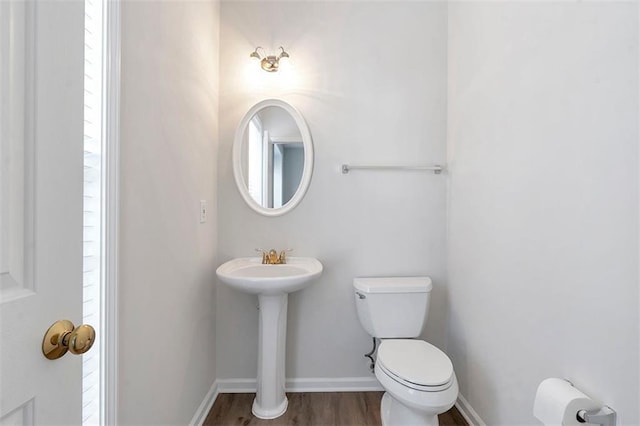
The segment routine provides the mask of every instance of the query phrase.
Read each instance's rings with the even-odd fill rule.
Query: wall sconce
[[[255,58],[260,60],[261,68],[268,72],[274,72],[278,71],[279,67],[279,60],[282,58],[289,58],[289,54],[286,52],[282,46],[280,46],[281,52],[278,56],[272,55],[266,55],[264,49],[259,46],[250,55],[251,58]],[[258,52],[262,49],[262,55]]]

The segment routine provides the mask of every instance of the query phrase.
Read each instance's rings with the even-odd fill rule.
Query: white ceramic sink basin
[[[321,274],[323,266],[317,259],[305,257],[288,257],[286,264],[277,265],[261,264],[261,257],[251,257],[233,259],[221,265],[216,272],[221,281],[238,290],[246,293],[268,295],[287,294],[302,289],[310,285],[312,280]]]
[[[288,294],[309,286],[322,272],[323,266],[317,259],[304,257],[288,257],[286,264],[276,265],[262,264],[262,257],[233,259],[221,265],[216,272],[220,280],[231,287],[243,292],[258,295],[259,307],[259,330],[257,386],[256,395],[252,407],[252,412],[257,418],[272,419],[280,416],[286,412],[288,402],[285,392],[285,359]]]

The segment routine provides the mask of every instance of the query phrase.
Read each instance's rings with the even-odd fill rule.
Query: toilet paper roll
[[[574,425],[585,425],[577,421],[576,415],[578,411],[599,409],[601,407],[586,395],[574,387],[566,380],[555,378],[549,378],[542,381],[537,390],[534,405],[534,416],[545,425],[563,426]]]

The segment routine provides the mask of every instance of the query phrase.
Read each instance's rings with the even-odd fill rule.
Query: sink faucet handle
[[[282,250],[279,255],[279,263],[284,264],[286,263],[286,254],[287,252],[291,252],[294,249],[289,248],[288,249]]]
[[[268,263],[268,255],[267,251],[260,248],[255,248],[255,251],[262,254],[262,263],[264,264]]]

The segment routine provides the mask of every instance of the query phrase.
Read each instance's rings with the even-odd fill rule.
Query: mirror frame
[[[267,99],[259,102],[249,109],[240,122],[236,130],[233,147],[233,169],[236,185],[242,197],[249,207],[260,214],[267,216],[280,216],[292,210],[301,202],[309,187],[312,175],[314,162],[314,153],[311,135],[308,127],[301,113],[289,103],[280,99]],[[287,111],[294,120],[300,132],[304,150],[304,159],[302,176],[298,188],[293,196],[284,206],[277,208],[272,208],[264,207],[256,202],[249,193],[246,183],[242,174],[242,162],[241,158],[243,141],[245,132],[249,123],[255,114],[267,107],[279,107]]]

